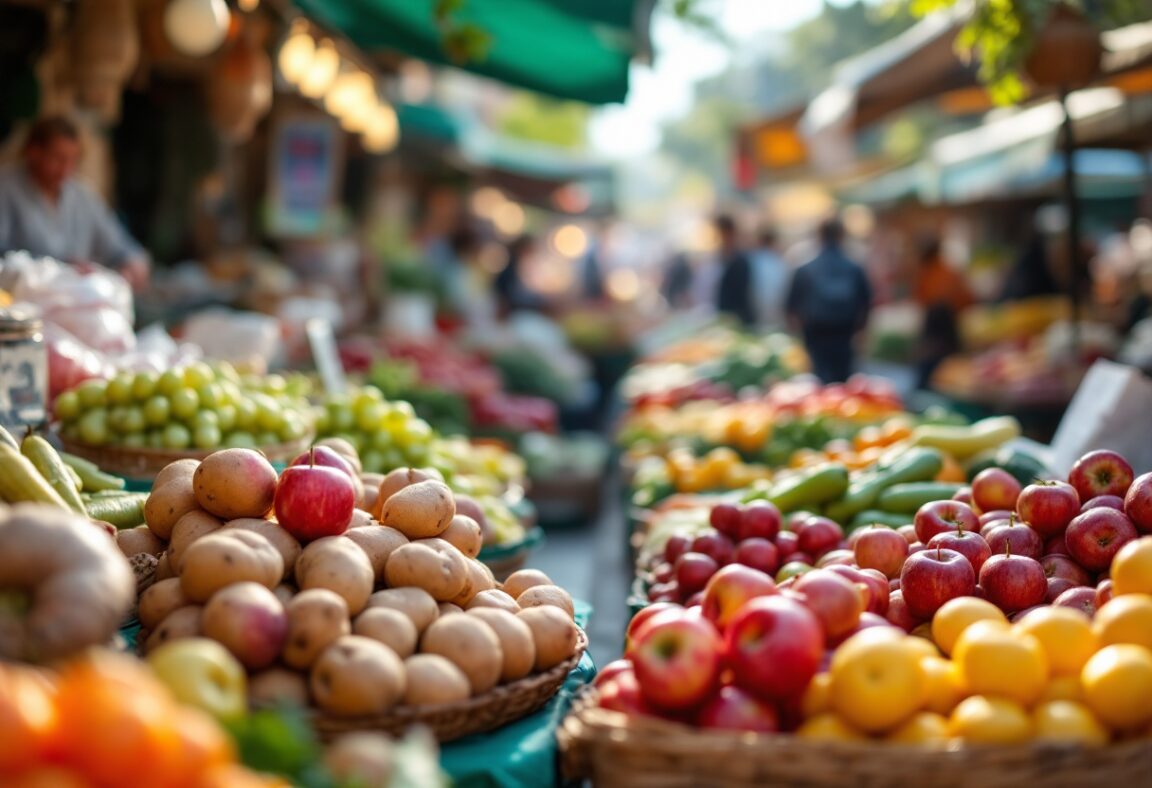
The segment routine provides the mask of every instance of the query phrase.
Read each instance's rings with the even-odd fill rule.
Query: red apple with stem
[[[682,594],[688,596],[704,588],[709,580],[721,566],[711,556],[697,552],[687,552],[676,561],[676,581]]]
[[[322,537],[344,534],[350,524],[356,503],[356,488],[348,474],[336,468],[319,465],[295,465],[287,468],[281,473],[274,497],[274,509],[278,523],[300,542],[309,542]]]
[[[927,551],[939,547],[954,550],[962,554],[967,558],[978,576],[983,563],[993,554],[986,540],[978,534],[958,528],[954,531],[940,533],[932,537],[926,545]]]
[[[906,561],[901,573],[901,592],[911,614],[922,620],[929,619],[945,602],[960,596],[971,595],[976,584],[976,575],[967,557],[956,551],[937,547],[911,555]]]
[[[959,502],[974,509],[976,508],[971,486],[965,486],[956,491],[951,498],[951,500]]]
[[[979,530],[978,518],[969,505],[953,500],[927,502],[915,514],[913,525],[919,541],[925,544],[936,534],[953,531],[959,529],[976,532]]]
[[[830,550],[835,549],[844,536],[841,526],[830,518],[819,516],[812,516],[805,520],[800,526],[797,532],[799,549],[817,558]]]
[[[1091,582],[1091,577],[1088,572],[1072,559],[1066,555],[1058,554],[1051,554],[1043,557],[1040,562],[1047,577],[1067,580],[1074,586],[1085,586]]]
[[[1123,512],[1124,510],[1124,498],[1116,495],[1100,495],[1092,498],[1084,502],[1080,511],[1082,513],[1090,509],[1103,507],[1110,508]]]
[[[1011,518],[1007,523],[996,526],[990,527],[985,538],[993,555],[1005,552],[1006,547],[1014,555],[1023,556],[1038,560],[1044,553],[1044,544],[1041,535],[1027,523],[1022,523]]]
[[[1079,512],[1081,504],[1080,498],[1076,490],[1072,485],[1059,481],[1039,481],[1025,487],[1021,492],[1016,507],[1019,517],[1025,521],[1045,539],[1049,538],[1063,532],[1070,522]]]
[[[356,477],[355,471],[351,464],[339,453],[325,445],[312,446],[308,451],[301,453],[290,462],[289,466],[313,465],[334,468],[342,471],[352,478]]]
[[[825,570],[817,570],[799,577],[794,589],[803,603],[817,615],[829,642],[834,641],[852,631],[858,623],[860,615],[865,609],[864,593],[854,582],[838,574]]]
[[[1022,488],[1018,480],[1007,471],[998,467],[989,467],[977,474],[971,484],[973,500],[978,508],[986,512],[992,510],[1011,510],[1015,508],[1017,500]]]
[[[1048,586],[1044,567],[1035,558],[1012,554],[1009,547],[1005,544],[1005,552],[994,555],[985,562],[979,574],[979,583],[987,599],[1006,613],[1017,612],[1044,602]]]
[[[709,523],[716,531],[734,540],[739,539],[742,514],[741,510],[737,505],[730,503],[719,503],[714,505],[709,514]]]
[[[1075,489],[1081,501],[1104,495],[1124,496],[1134,480],[1134,473],[1132,467],[1125,458],[1115,452],[1107,450],[1093,450],[1084,455],[1076,461],[1069,472],[1068,481]]]
[[[1013,510],[993,510],[984,512],[979,516],[978,521],[982,531],[985,526],[989,523],[998,520],[1007,520],[1015,516]]]
[[[890,578],[897,577],[908,554],[909,543],[900,533],[885,526],[873,526],[869,528],[860,529],[855,532],[856,538],[853,552],[857,565],[863,568],[876,569]]]
[[[698,706],[716,690],[722,665],[722,642],[712,623],[700,618],[666,613],[651,621],[638,632],[633,650],[634,672],[644,699],[655,707],[665,710],[681,710]]]
[[[1124,545],[1138,537],[1137,529],[1125,514],[1109,508],[1096,508],[1078,515],[1069,524],[1065,533],[1065,540],[1070,557],[1085,569],[1094,572],[1101,572],[1108,569],[1114,556]]]
[[[718,692],[701,707],[695,718],[695,724],[701,728],[717,730],[746,731],[762,733],[776,733],[780,728],[780,720],[776,709],[773,705],[758,698],[736,686],[722,686]]]
[[[769,575],[774,575],[780,566],[780,554],[775,544],[765,538],[759,537],[750,537],[742,541],[737,545],[734,557],[734,563],[754,568]]]
[[[738,529],[739,539],[760,538],[775,540],[780,531],[782,517],[778,508],[769,501],[753,501],[743,508]]]
[[[1152,533],[1152,473],[1145,473],[1136,478],[1129,488],[1124,498],[1124,512],[1141,533]]]
[[[712,622],[722,633],[738,610],[751,599],[778,593],[772,577],[756,569],[738,564],[732,564],[718,570],[708,582],[703,593],[702,605],[704,617]]]
[[[747,603],[730,623],[725,639],[725,657],[735,685],[760,698],[775,702],[801,695],[817,671],[823,657],[825,634],[815,614],[798,602],[778,595],[758,598]]]

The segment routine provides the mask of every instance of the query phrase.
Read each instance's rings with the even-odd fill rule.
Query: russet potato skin
[[[545,605],[522,610],[517,616],[531,629],[536,650],[536,659],[534,667],[537,672],[547,670],[569,658],[575,651],[578,640],[576,624],[561,610],[553,606]]]
[[[334,591],[345,599],[350,614],[355,615],[364,609],[373,590],[375,578],[368,555],[355,543],[342,535],[322,538],[310,543],[302,552],[295,566],[296,581],[302,590],[310,588],[326,588]]]
[[[419,632],[423,632],[439,615],[438,605],[435,599],[423,589],[414,587],[398,587],[377,591],[369,598],[368,607],[382,607],[395,609],[405,614],[413,623]]]
[[[200,509],[191,478],[175,477],[161,486],[154,486],[145,503],[144,510],[145,523],[156,536],[165,541],[170,539],[175,525],[186,513]]]
[[[369,558],[376,581],[380,582],[384,580],[387,560],[395,550],[410,541],[403,534],[392,528],[376,523],[371,523],[362,527],[351,529],[343,535],[357,544],[366,554]]]
[[[534,569],[521,569],[509,576],[502,584],[502,589],[512,597],[517,598],[529,588],[539,585],[552,585],[551,579],[542,571]]]
[[[467,700],[471,694],[471,688],[467,676],[449,660],[437,654],[415,654],[404,661],[407,674],[407,687],[403,703],[418,706],[451,703]]]
[[[310,691],[318,706],[333,715],[354,717],[383,713],[400,701],[405,692],[406,678],[403,662],[390,648],[374,640],[356,635],[346,635],[328,646],[313,665],[310,676]]]
[[[325,648],[340,637],[350,633],[348,606],[343,597],[330,589],[314,588],[299,592],[286,603],[285,608],[288,619],[288,631],[281,657],[288,666],[302,670],[310,667]]]
[[[169,578],[154,583],[139,596],[137,616],[143,628],[150,630],[155,629],[172,611],[193,604],[182,591],[180,580],[176,578]]]
[[[197,540],[224,527],[224,521],[198,508],[184,514],[175,524],[172,530],[167,551],[173,570],[180,572],[182,565],[183,554],[190,545]]]
[[[149,634],[145,640],[144,653],[149,653],[160,645],[169,641],[200,636],[202,633],[201,622],[203,607],[196,605],[188,605],[172,611]]]
[[[452,661],[468,678],[473,695],[481,694],[493,688],[499,682],[503,667],[503,655],[498,637],[490,626],[477,617],[461,613],[452,613],[442,616],[432,623],[421,638],[420,647],[422,653],[438,654]]]
[[[402,659],[410,656],[415,652],[419,639],[419,633],[411,619],[399,610],[383,607],[369,607],[357,616],[352,626],[352,633],[374,639],[392,648]]]
[[[490,607],[478,607],[468,611],[469,615],[475,616],[490,626],[500,640],[503,662],[500,682],[505,683],[520,679],[531,673],[536,661],[536,651],[532,631],[526,623],[510,612]]]
[[[254,450],[237,448],[217,451],[201,461],[193,476],[193,484],[198,505],[210,513],[227,520],[242,518],[263,518],[272,510],[278,477],[274,468],[264,455]]]
[[[289,533],[277,523],[263,518],[239,518],[227,522],[224,526],[225,531],[248,531],[262,536],[280,553],[283,564],[284,577],[289,579],[293,577],[295,564],[302,550],[300,543]]]
[[[451,491],[442,481],[426,480],[404,487],[386,499],[379,518],[383,524],[397,529],[410,539],[417,539],[437,537],[448,528],[455,514],[455,502]]]
[[[280,554],[264,537],[252,532],[240,530],[227,531],[223,529],[202,537],[191,544],[184,552],[180,574],[182,588],[186,596],[194,602],[203,603],[219,590],[234,583],[246,581],[256,582],[270,589],[279,584],[284,574],[283,560]]]
[[[389,557],[385,570],[386,584],[391,587],[415,586],[423,589],[439,602],[450,601],[460,594],[466,584],[466,575],[461,571],[462,565],[458,557],[437,550],[427,544],[409,543],[398,548]]]

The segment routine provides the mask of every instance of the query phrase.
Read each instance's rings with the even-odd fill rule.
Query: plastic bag
[[[114,374],[114,367],[108,357],[86,345],[66,330],[52,323],[47,323],[44,329],[45,339],[48,355],[49,383],[49,397],[54,400],[59,393],[72,388],[86,380],[94,378],[106,378]]]

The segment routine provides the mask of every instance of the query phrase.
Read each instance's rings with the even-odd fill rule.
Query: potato
[[[535,569],[521,569],[511,574],[502,584],[502,589],[512,597],[517,598],[528,588],[539,585],[553,585],[552,580],[542,571]]]
[[[145,503],[144,510],[145,522],[155,535],[165,541],[170,539],[175,523],[187,513],[199,508],[190,478],[178,477],[168,481],[165,485],[153,488]]]
[[[403,613],[397,610],[384,607],[369,607],[357,616],[352,626],[353,634],[371,638],[388,646],[402,658],[406,658],[415,652],[419,637],[415,624]]]
[[[154,489],[165,485],[169,481],[175,479],[184,479],[191,480],[201,461],[191,458],[185,458],[170,463],[161,470],[153,480],[152,485]]]
[[[137,615],[142,627],[149,630],[153,629],[173,611],[192,603],[182,591],[180,578],[169,578],[154,583],[140,595]]]
[[[201,636],[201,627],[202,607],[197,605],[189,605],[177,609],[168,614],[155,629],[151,631],[144,644],[144,653],[149,653],[159,646],[169,641]]]
[[[458,560],[425,544],[410,543],[399,547],[391,554],[386,564],[385,577],[388,586],[395,588],[409,586],[422,588],[438,601],[448,601],[456,597],[464,588],[467,581],[466,568],[463,572]]]
[[[355,615],[363,610],[373,590],[375,577],[367,554],[354,542],[343,536],[332,536],[319,539],[305,547],[296,563],[296,582],[302,590],[312,588],[326,588],[336,592],[345,599],[350,614]]]
[[[439,617],[455,613],[460,613],[464,612],[463,608],[452,602],[442,602],[438,604],[438,609]]]
[[[158,581],[175,577],[177,576],[171,565],[169,558],[169,551],[165,551],[159,558],[157,564],[154,574],[154,580]]]
[[[302,550],[300,543],[286,530],[277,523],[272,521],[260,518],[239,518],[225,523],[225,530],[231,530],[236,529],[249,531],[263,536],[280,553],[284,568],[284,576],[289,579],[293,576],[295,564]]]
[[[407,688],[403,699],[405,704],[414,706],[453,703],[467,700],[471,694],[471,687],[467,677],[456,665],[446,658],[437,654],[415,654],[404,660],[407,676]]]
[[[421,638],[420,649],[422,653],[438,654],[448,659],[461,669],[468,678],[474,696],[489,690],[499,682],[503,667],[503,657],[499,638],[490,626],[477,617],[460,613],[443,615],[430,625]]]
[[[291,599],[285,607],[288,618],[288,633],[281,657],[286,665],[299,669],[308,669],[324,649],[337,639],[351,632],[347,604],[343,598],[333,591],[322,588],[313,588],[301,592]]]
[[[385,477],[383,474],[375,473],[362,473],[360,476],[362,484],[364,488],[364,499],[359,507],[365,511],[370,513],[378,510],[378,506],[380,486]]]
[[[361,786],[365,788],[385,788],[393,783],[396,756],[394,743],[388,734],[376,731],[357,731],[341,735],[326,748],[323,755],[323,766],[339,786]]]
[[[570,618],[574,618],[574,603],[569,593],[564,589],[554,585],[541,585],[528,588],[516,599],[522,609],[544,605],[552,605],[566,612]]]
[[[520,679],[532,672],[536,659],[535,644],[532,631],[527,624],[512,613],[494,608],[479,607],[468,611],[468,615],[476,616],[490,626],[500,640],[503,659],[501,681],[506,683]]]
[[[135,528],[121,530],[116,533],[117,545],[125,556],[129,557],[142,553],[158,557],[165,549],[164,542],[158,537],[146,526],[142,525]]]
[[[220,642],[249,670],[258,670],[270,666],[283,650],[288,630],[288,621],[285,608],[267,587],[254,582],[246,581],[232,584],[215,593],[205,605],[201,619],[201,627],[204,635]]]
[[[378,607],[394,609],[403,613],[413,622],[418,632],[422,632],[438,617],[439,613],[436,600],[424,589],[413,587],[402,587],[382,590],[371,595],[368,602],[368,608]]]
[[[172,530],[168,547],[170,561],[174,570],[180,571],[182,556],[187,547],[198,539],[223,527],[223,521],[198,508],[184,514],[175,524]]]
[[[395,549],[408,543],[408,539],[398,531],[392,528],[373,523],[368,526],[352,529],[346,532],[344,536],[354,542],[364,550],[368,557],[372,566],[375,579],[379,582],[383,581],[385,568],[388,558]]]
[[[483,591],[495,589],[496,585],[490,569],[483,563],[475,559],[469,559],[464,562],[472,582],[474,594]]]
[[[425,481],[434,480],[431,475],[421,470],[409,468],[398,468],[391,471],[382,478],[377,488],[377,495],[374,507],[369,510],[377,520],[382,519],[383,508],[388,499],[394,494],[403,488]]]
[[[532,631],[536,652],[535,670],[539,672],[549,669],[568,659],[574,654],[578,640],[578,631],[574,621],[558,608],[548,604],[523,610],[517,615]]]
[[[470,496],[456,493],[454,497],[457,514],[466,516],[471,518],[477,523],[481,530],[483,544],[487,544],[495,538],[495,532],[488,520],[485,512],[478,502]]]
[[[318,707],[333,715],[351,717],[379,714],[388,710],[402,698],[405,690],[406,678],[403,662],[391,649],[375,640],[355,635],[347,635],[337,640],[324,650],[313,666],[310,675],[310,691]]]
[[[436,537],[447,529],[455,513],[455,506],[451,490],[443,482],[428,480],[407,486],[392,495],[384,504],[382,514],[378,519],[385,525],[394,527],[410,539]]]
[[[271,589],[278,585],[283,575],[283,562],[281,556],[263,536],[245,531],[222,531],[205,536],[191,544],[185,551],[180,579],[185,595],[194,602],[204,602],[220,589],[237,582],[252,581]]]
[[[274,667],[252,675],[248,680],[248,695],[250,704],[255,707],[274,707],[287,704],[299,707],[307,707],[309,700],[307,679],[302,674],[288,669]]]
[[[193,479],[196,499],[201,507],[210,513],[226,520],[242,518],[262,518],[272,510],[278,478],[276,471],[264,455],[252,449],[234,448],[217,451],[205,458],[196,470]]]
[[[469,558],[475,558],[479,553],[483,544],[483,536],[479,524],[472,518],[458,513],[452,519],[448,527],[439,537],[452,544],[463,554]]]
[[[468,604],[467,610],[479,608],[491,608],[504,610],[514,614],[519,612],[521,608],[517,602],[505,592],[495,589],[478,592]]]
[[[377,521],[373,519],[370,513],[361,508],[355,508],[347,527],[349,530],[374,526],[380,525]]]

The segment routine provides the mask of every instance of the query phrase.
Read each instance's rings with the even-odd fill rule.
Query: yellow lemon
[[[830,671],[831,679],[830,692],[832,708],[852,726],[868,732],[878,732],[888,730],[902,723],[922,707],[925,699],[926,684],[918,655],[900,639],[854,637],[840,648],[833,658]]]
[[[1152,594],[1152,537],[1146,536],[1126,544],[1114,557],[1110,570],[1110,575],[1113,585],[1113,594],[1117,596],[1134,593]]]
[[[1051,678],[1038,700],[1044,702],[1060,700],[1075,701],[1083,701],[1083,696],[1079,675],[1074,676],[1058,676]]]
[[[802,738],[820,740],[855,741],[865,741],[869,738],[848,724],[836,715],[831,713],[824,713],[805,721],[796,731],[796,735]]]
[[[942,715],[948,715],[965,695],[959,673],[954,663],[940,657],[929,656],[921,658],[920,663],[926,684],[926,698],[923,708]]]
[[[1110,736],[1108,731],[1085,705],[1074,701],[1057,700],[1039,704],[1034,710],[1032,716],[1035,738],[1049,741],[1076,742],[1094,746],[1101,746],[1109,742]]]
[[[801,711],[804,718],[808,719],[829,711],[831,707],[830,697],[831,677],[829,673],[823,672],[813,677],[805,691],[801,703]]]
[[[1039,641],[1047,657],[1050,671],[1053,676],[1078,676],[1084,665],[1098,648],[1098,642],[1089,618],[1081,611],[1065,607],[1045,607],[1031,612],[1014,626],[1014,630],[1032,635]]]
[[[895,729],[885,737],[887,741],[911,744],[923,744],[944,743],[950,739],[948,719],[944,716],[931,712],[918,712],[902,725]]]
[[[1102,646],[1124,643],[1140,645],[1152,650],[1152,595],[1140,593],[1132,593],[1121,596],[1115,596],[1098,610],[1093,622],[1093,628]]]
[[[1032,720],[1019,704],[1002,698],[979,696],[973,696],[962,701],[953,712],[949,721],[949,734],[970,743],[1007,745],[1021,743],[1030,740],[1033,732]]]
[[[952,658],[958,667],[964,688],[969,694],[993,696],[1014,701],[1028,707],[1039,698],[1049,679],[1047,658],[1039,641],[1031,635],[1015,631],[999,622],[979,621],[967,628],[956,642]]]
[[[1087,662],[1081,674],[1081,682],[1085,703],[1103,723],[1115,730],[1131,730],[1152,722],[1152,666],[1152,652],[1141,646],[1129,644],[1105,646]]]
[[[1001,610],[988,601],[974,597],[966,596],[953,599],[944,604],[935,614],[932,621],[932,631],[934,643],[946,654],[951,654],[957,639],[968,626],[978,621],[991,620],[1007,624],[1007,618]]]

